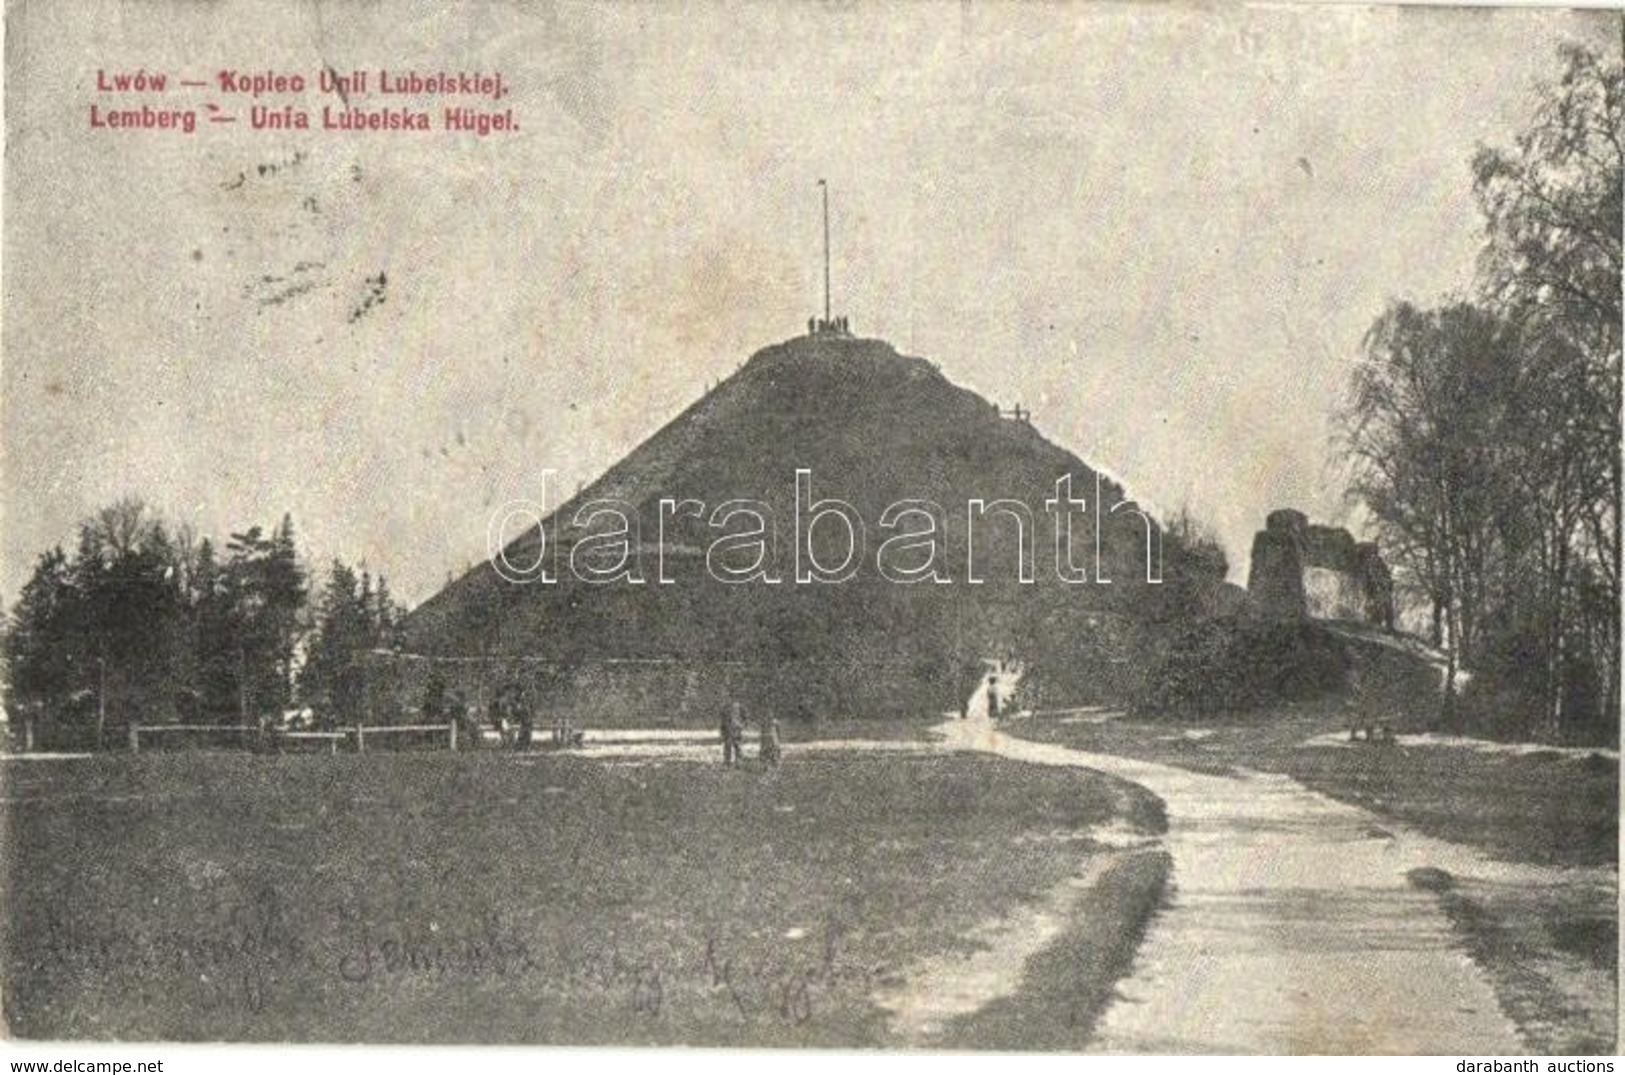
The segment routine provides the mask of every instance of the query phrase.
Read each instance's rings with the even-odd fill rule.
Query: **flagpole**
[[[823,205],[824,274],[825,321],[827,325],[831,320],[830,271],[829,214],[828,199],[828,184],[823,178],[817,182],[821,189]]]

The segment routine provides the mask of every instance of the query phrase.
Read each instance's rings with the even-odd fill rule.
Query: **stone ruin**
[[[1257,533],[1252,546],[1248,591],[1256,607],[1266,615],[1331,620],[1352,620],[1393,628],[1395,612],[1392,576],[1375,542],[1356,542],[1347,529],[1311,524],[1302,512],[1285,509],[1269,513],[1265,529]]]

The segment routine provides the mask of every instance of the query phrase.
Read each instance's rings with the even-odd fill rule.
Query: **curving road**
[[[1310,791],[1288,778],[1254,774],[1227,778],[1012,738],[981,719],[944,725],[948,748],[984,751],[1029,763],[1090,768],[1139,784],[1165,800],[1169,829],[1164,843],[1174,862],[1169,904],[1154,919],[1131,973],[1097,1026],[1092,1050],[1105,1052],[1505,1054],[1528,1051],[1510,1020],[1502,1013],[1486,977],[1462,949],[1432,897],[1407,883],[1406,871],[1424,864],[1461,870],[1466,857],[1477,874],[1515,870],[1452,844],[1378,829],[1374,816]]]

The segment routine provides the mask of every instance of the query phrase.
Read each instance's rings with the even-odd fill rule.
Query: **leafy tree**
[[[1386,548],[1412,592],[1424,595],[1432,609],[1435,645],[1449,639],[1458,652],[1469,653],[1479,630],[1501,498],[1502,449],[1492,431],[1504,427],[1517,398],[1517,368],[1509,328],[1496,318],[1465,302],[1429,311],[1401,301],[1390,306],[1369,331],[1353,375],[1351,399],[1343,418],[1347,445],[1354,464],[1353,492],[1372,513]]]
[[[223,566],[218,562],[212,541],[205,539],[198,546],[189,587],[191,636],[194,674],[193,692],[195,715],[203,723],[228,722],[241,713],[240,669],[237,623],[234,613],[235,602]]]
[[[10,720],[16,725],[30,724],[44,737],[54,730],[70,734],[76,728],[84,738],[90,734],[88,694],[84,677],[80,624],[84,611],[70,561],[60,545],[42,554],[10,615],[5,640],[6,694]],[[53,716],[58,718],[59,729],[50,728]]]
[[[264,719],[289,703],[308,611],[308,593],[291,517],[286,516],[269,536],[259,527],[231,535],[223,563],[210,539],[197,540],[188,529],[172,530],[138,499],[126,497],[82,522],[73,554],[57,548],[43,554],[5,624],[3,655],[8,708],[21,722],[32,722],[40,742],[116,745],[124,741],[118,732],[129,723],[257,721]],[[376,592],[364,577],[352,595],[368,646],[377,645],[393,631],[399,615],[381,582]]]
[[[83,613],[77,622],[75,651],[82,666],[93,665],[98,714],[96,742],[104,745],[106,735],[130,723],[166,723],[176,721],[181,710],[177,657],[184,640],[183,601],[178,579],[176,549],[164,524],[137,499],[127,498],[104,509],[82,525],[73,571]]]
[[[334,560],[316,612],[316,621],[299,681],[301,700],[314,707],[325,723],[359,718],[366,710],[366,678],[359,659],[370,650],[389,646],[399,616],[382,577],[375,588],[368,572],[359,574],[341,561]]]
[[[1554,84],[1542,87],[1531,120],[1510,148],[1481,148],[1474,160],[1475,192],[1486,219],[1486,246],[1483,257],[1486,296],[1520,325],[1534,374],[1526,397],[1536,405],[1524,430],[1542,465],[1562,464],[1562,540],[1541,551],[1553,563],[1548,572],[1567,585],[1570,562],[1583,563],[1616,602],[1620,584],[1621,408],[1621,250],[1622,178],[1625,166],[1625,64],[1579,45],[1562,49],[1562,74]],[[1617,613],[1610,609],[1599,622],[1580,625],[1604,648],[1597,665],[1606,668],[1605,707],[1616,712],[1619,704],[1619,637]],[[1547,676],[1553,679],[1569,629],[1567,601],[1548,589]],[[1561,687],[1551,684],[1549,720],[1562,722]]]
[[[269,538],[259,526],[231,535],[227,548],[228,556],[222,578],[235,649],[239,720],[247,723],[261,720],[286,708],[291,700],[295,664],[307,591],[304,574],[298,560],[291,517],[287,516]]]
[[[1487,243],[1483,256],[1487,291],[1554,331],[1583,340],[1595,360],[1605,364],[1619,345],[1621,318],[1621,254],[1622,172],[1625,168],[1625,68],[1584,47],[1573,45],[1562,48],[1563,73],[1556,83],[1542,87],[1530,122],[1510,148],[1481,147],[1474,158],[1475,193],[1484,214]]]
[[[1619,701],[1619,542],[1621,363],[1620,337],[1622,120],[1625,116],[1625,68],[1584,48],[1568,47],[1560,81],[1542,88],[1530,121],[1510,149],[1481,148],[1474,160],[1474,188],[1487,225],[1480,294],[1473,300],[1429,309],[1397,302],[1380,316],[1365,339],[1342,424],[1355,476],[1350,490],[1375,519],[1404,592],[1431,608],[1434,643],[1447,643],[1452,659],[1473,670],[1480,718],[1504,734],[1597,734],[1600,714],[1617,713]]]
[[[1183,507],[1166,521],[1164,539],[1174,550],[1172,556],[1165,552],[1165,560],[1172,561],[1169,568],[1191,577],[1198,577],[1216,583],[1225,581],[1229,568],[1228,557],[1215,529],[1195,517],[1188,507]]]

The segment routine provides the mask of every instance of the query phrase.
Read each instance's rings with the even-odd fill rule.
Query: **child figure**
[[[769,768],[777,768],[781,759],[779,724],[777,718],[770,718],[763,726],[759,749],[759,757]]]

